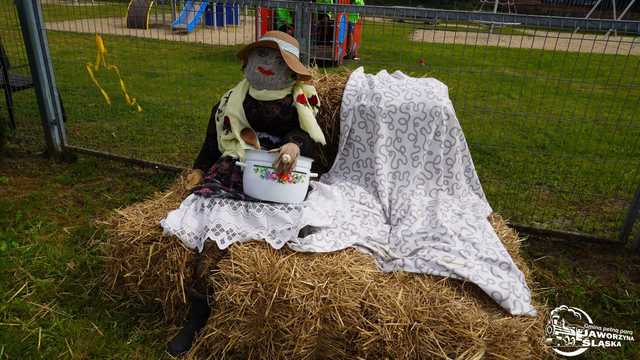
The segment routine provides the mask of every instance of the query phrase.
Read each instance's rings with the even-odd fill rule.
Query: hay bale
[[[454,280],[409,273],[380,274],[371,258],[353,249],[327,254],[303,254],[284,249],[276,252],[262,241],[231,246],[230,257],[220,261],[218,269],[213,266],[220,257],[214,247],[206,247],[205,254],[209,281],[216,294],[216,304],[206,329],[196,344],[192,356],[230,356],[276,358],[328,357],[335,358],[406,358],[439,357],[474,358],[490,357],[521,358],[542,357],[546,350],[542,343],[544,308],[539,306],[540,316],[536,318],[510,316],[474,285]],[[135,297],[145,304],[161,304],[168,323],[182,322],[186,306],[186,289],[191,281],[194,254],[174,238],[164,237],[158,224],[168,211],[177,207],[186,194],[180,180],[172,188],[149,199],[118,211],[106,221],[108,240],[104,246],[106,257],[106,281],[113,289]],[[501,216],[493,215],[490,220],[503,243],[531,285],[533,276],[520,253],[521,240]]]
[[[174,238],[165,237],[159,224],[169,211],[177,208],[186,196],[183,177],[182,177],[167,191],[155,194],[149,199],[115,211],[109,218],[101,222],[106,228],[107,240],[102,246],[102,251],[105,256],[105,282],[112,289],[123,295],[134,297],[144,304],[161,304],[167,322],[182,322],[187,301],[186,290],[192,279],[192,263],[194,259],[193,253]],[[208,254],[207,258],[214,258],[214,254]]]
[[[344,68],[341,72],[324,73],[320,74],[319,70],[314,70],[314,76],[312,83],[316,89],[321,100],[321,105],[320,110],[317,116],[317,121],[323,132],[327,141],[326,147],[318,144],[315,145],[316,161],[314,164],[314,171],[321,173],[327,172],[333,163],[337,155],[340,132],[340,111],[343,93],[348,79],[352,71]]]
[[[261,241],[231,246],[230,257],[220,261],[217,270],[213,265],[220,257],[214,247],[206,247],[210,286],[215,290],[216,303],[207,327],[195,347],[192,356],[230,356],[276,358],[328,357],[333,358],[410,358],[433,357],[478,358],[486,357],[525,358],[541,357],[546,348],[542,345],[544,308],[538,306],[540,317],[511,317],[474,285],[454,280],[417,274],[401,273],[384,274],[378,271],[371,258],[353,249],[327,254],[303,254],[284,249],[277,252]],[[186,289],[191,281],[194,254],[174,238],[164,237],[158,224],[168,211],[178,207],[185,195],[184,188],[180,181],[169,190],[117,212],[107,221],[108,240],[104,247],[106,254],[106,282],[114,289],[136,297],[142,302],[161,304],[168,323],[180,323],[186,309]],[[521,239],[500,216],[493,215],[490,220],[503,243],[531,285],[532,280],[529,268],[520,253]]]
[[[543,346],[543,308],[539,306],[540,316],[536,318],[510,316],[474,285],[455,280],[418,274],[400,273],[387,274],[379,272],[370,257],[352,249],[328,254],[303,254],[285,250],[275,251],[261,241],[232,246],[230,257],[219,262],[219,269],[209,277],[216,294],[216,303],[210,319],[192,354],[192,358],[232,356],[272,359],[309,358],[421,358],[440,357],[478,359],[486,357],[503,358],[537,358],[546,352]],[[520,239],[498,215],[490,219],[516,262],[531,282],[530,273],[519,253]]]

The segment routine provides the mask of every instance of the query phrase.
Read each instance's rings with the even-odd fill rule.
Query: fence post
[[[300,60],[304,65],[309,65],[310,55],[310,37],[311,17],[311,13],[305,3],[299,3],[295,5],[294,26],[294,37],[299,41],[300,47]]]
[[[632,242],[630,248],[631,246],[631,249],[637,252],[640,252],[640,232],[639,232],[635,239]]]
[[[42,11],[39,0],[24,0],[15,2],[16,4],[27,55],[34,84],[48,151],[52,156],[61,157],[66,143],[60,100],[56,85],[47,38],[42,19]]]

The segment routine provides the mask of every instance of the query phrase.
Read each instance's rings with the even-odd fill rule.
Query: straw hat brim
[[[283,59],[287,65],[297,76],[298,80],[306,81],[312,79],[311,71],[305,66],[304,66],[296,56],[280,48],[276,42],[268,40],[264,40],[262,41],[257,41],[244,47],[238,54],[238,57],[243,60],[243,65],[246,65],[249,52],[253,49],[259,47],[278,49]]]

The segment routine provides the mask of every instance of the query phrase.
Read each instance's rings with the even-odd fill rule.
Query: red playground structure
[[[338,65],[342,64],[345,58],[358,59],[361,41],[362,27],[362,19],[358,18],[357,22],[349,24],[349,13],[344,12],[312,13],[310,45],[310,59],[319,62],[328,62]],[[258,7],[256,14],[256,39],[260,38],[266,32],[272,30],[279,30],[294,34],[293,24],[292,20],[293,16],[291,11],[284,9],[275,9],[264,7]],[[339,4],[349,5],[349,0],[337,0]]]

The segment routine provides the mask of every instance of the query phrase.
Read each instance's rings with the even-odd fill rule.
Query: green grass
[[[113,2],[103,2],[97,1],[95,6],[91,6],[87,4],[83,6],[79,6],[55,4],[43,4],[43,15],[46,21],[58,21],[67,20],[86,19],[108,17],[122,17],[126,16],[128,2],[115,3]]]
[[[638,57],[570,53],[443,44],[409,43],[410,25],[369,22],[361,55],[368,71],[401,69],[415,76],[430,75],[447,83],[484,186],[494,208],[514,220],[555,228],[615,236],[638,177],[640,150]],[[41,133],[33,91],[16,94],[19,134],[0,155],[0,358],[70,358],[159,359],[169,330],[160,323],[160,309],[143,307],[134,300],[115,296],[101,280],[104,267],[97,247],[104,238],[103,230],[95,222],[115,208],[131,204],[168,185],[172,178],[166,175],[83,156],[74,164],[55,164],[37,155]],[[100,81],[113,98],[113,106],[106,105],[84,71],[84,64],[95,59],[94,35],[52,32],[48,33],[58,83],[68,115],[67,127],[70,143],[147,159],[189,166],[202,140],[210,108],[220,95],[242,77],[233,55],[238,47],[216,47],[105,35],[110,62],[119,66],[130,92],[146,110],[140,114],[127,107],[111,74],[99,73]],[[582,244],[564,245],[533,238],[524,252],[534,266],[542,301],[553,307],[562,304],[583,308],[599,325],[638,330],[640,326],[640,259],[611,246]],[[25,63],[11,0],[0,0],[0,34],[15,64]],[[117,16],[123,4],[86,8],[44,7],[49,20]],[[637,342],[620,350],[588,351],[585,358],[629,359],[640,351]]]
[[[443,31],[473,33],[486,33],[490,31],[491,25],[474,22],[438,22],[434,26],[433,24],[425,25],[424,22],[415,22],[407,21],[404,23],[410,23],[414,29],[419,29],[441,31]],[[496,25],[491,32],[492,34],[505,35],[521,35],[526,36],[529,34],[524,29],[507,26],[498,26]]]
[[[134,299],[116,297],[102,280],[104,270],[98,247],[104,238],[103,230],[94,223],[97,219],[107,216],[111,210],[140,200],[166,185],[172,178],[164,174],[132,168],[91,158],[82,158],[74,164],[55,164],[30,150],[25,151],[25,142],[11,144],[0,155],[0,277],[0,359],[111,358],[148,359],[159,358],[168,329],[160,326],[162,315],[159,309],[140,306]]]
[[[634,331],[635,342],[624,342],[622,348],[590,349],[580,358],[591,359],[635,359],[640,351],[640,344],[637,340],[640,327],[640,255],[633,256],[623,249],[615,249],[608,245],[569,243],[561,243],[533,237],[525,247],[526,255],[532,263],[536,279],[539,283],[541,297],[552,308],[562,305],[578,307],[588,313],[596,325]]]
[[[141,200],[153,192],[167,187],[173,178],[161,172],[145,171],[117,163],[81,156],[77,162],[70,164],[58,164],[41,157],[36,151],[43,146],[22,135],[11,142],[0,154],[0,273],[0,359],[50,359],[54,358],[123,359],[163,359],[164,342],[176,331],[162,323],[162,312],[156,307],[142,306],[136,299],[120,297],[103,282],[104,263],[99,254],[99,245],[105,238],[104,230],[94,220],[106,217],[114,209]],[[552,308],[563,304],[578,307],[586,311],[597,325],[638,331],[640,324],[640,258],[610,245],[564,244],[533,237],[524,245],[525,256],[533,266],[539,299]],[[621,349],[589,350],[583,359],[631,359],[640,349],[640,344],[636,342]]]
[[[480,177],[493,208],[520,223],[616,238],[632,195],[639,180],[640,130],[636,117],[640,109],[640,56],[559,52],[531,49],[513,49],[476,45],[423,43],[408,41],[415,25],[390,22],[369,21],[365,25],[361,58],[368,72],[399,69],[416,76],[431,75],[447,84],[460,121],[470,145]],[[70,143],[125,155],[186,166],[190,165],[204,136],[210,108],[224,92],[243,77],[234,55],[239,46],[224,47],[107,35],[103,36],[109,51],[109,62],[118,66],[130,92],[144,108],[144,113],[136,113],[124,103],[114,74],[104,71],[97,74],[101,83],[113,99],[113,105],[108,107],[87,76],[84,66],[95,59],[94,35],[63,32],[48,32],[58,85],[69,117],[67,127]],[[113,16],[125,3],[89,7],[47,6],[44,15],[52,18]],[[15,102],[22,104],[20,117],[28,118],[38,117],[32,94],[22,93]],[[500,28],[506,38],[518,32],[510,28]],[[20,49],[17,45],[14,56],[20,58]]]

